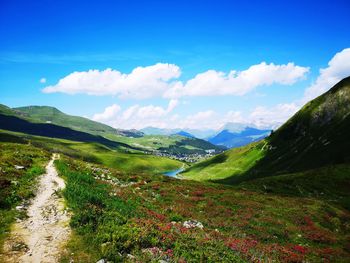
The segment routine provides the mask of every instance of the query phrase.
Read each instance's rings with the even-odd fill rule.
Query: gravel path
[[[59,156],[54,154],[52,158],[46,167],[46,173],[40,178],[38,190],[37,194],[27,209],[28,218],[22,221],[18,221],[13,227],[9,240],[5,244],[5,248],[6,256],[5,261],[10,262],[31,262],[35,263],[42,262],[57,262],[62,251],[63,247],[69,236],[70,231],[69,224],[69,216],[64,209],[64,200],[56,194],[57,191],[63,189],[65,186],[64,180],[58,176],[56,169],[53,163]]]

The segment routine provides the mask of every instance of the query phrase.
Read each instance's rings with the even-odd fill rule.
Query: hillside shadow
[[[119,142],[112,141],[105,138],[101,136],[98,136],[64,127],[52,124],[40,123],[32,123],[28,121],[12,116],[0,114],[0,129],[2,129],[16,132],[20,132],[32,135],[47,137],[52,138],[64,139],[73,141],[84,142],[90,142],[99,143],[106,146],[114,148],[118,148],[123,147],[135,150],[140,150],[139,148],[133,147],[127,144]]]

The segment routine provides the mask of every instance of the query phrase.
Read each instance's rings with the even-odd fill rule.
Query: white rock
[[[192,228],[198,228],[203,229],[204,226],[203,225],[201,222],[194,220],[187,220],[189,221],[185,221],[183,224],[184,227],[189,229]]]

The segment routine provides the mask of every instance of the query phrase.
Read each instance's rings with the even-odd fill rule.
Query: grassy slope
[[[169,153],[183,153],[187,154],[196,153],[200,153],[204,154],[205,150],[214,149],[221,151],[222,147],[215,146],[208,142],[200,139],[194,138],[188,138],[183,136],[175,135],[170,136],[162,135],[146,135],[141,137],[133,138],[122,136],[109,134],[105,136],[105,137],[111,140],[127,144],[134,147],[141,148],[147,150],[157,150],[166,151]]]
[[[281,262],[347,262],[350,258],[347,247],[350,230],[348,226],[350,215],[348,211],[321,199],[279,195],[238,189],[228,186],[184,180],[177,180],[166,177],[135,174],[131,177],[126,176],[115,170],[102,167],[94,167],[86,163],[65,159],[56,163],[60,174],[67,180],[67,187],[64,193],[69,206],[74,213],[71,224],[74,233],[68,245],[68,252],[63,257],[63,262],[82,262],[95,262],[101,258],[118,262],[157,262],[162,259],[171,262],[239,262],[246,261]],[[183,226],[183,222],[190,219],[200,221],[204,227],[203,231],[198,228],[188,229]],[[129,253],[135,258],[130,259]]]
[[[141,136],[140,133],[133,131],[123,131],[115,129],[107,125],[103,124],[81,117],[68,115],[55,108],[46,106],[31,106],[16,108],[12,109],[4,105],[0,105],[0,117],[2,117],[0,124],[0,128],[16,131],[29,133],[37,135],[45,135],[49,137],[78,140],[99,142],[108,145],[118,142],[124,147],[129,148],[139,148],[148,151],[159,150],[166,151],[170,153],[205,153],[205,150],[212,149],[222,150],[222,147],[215,146],[206,141],[194,138],[190,139],[182,136]],[[38,127],[40,133],[34,128]],[[46,123],[50,120],[51,124]],[[21,119],[14,119],[16,117]],[[90,134],[95,136],[88,136]]]
[[[319,167],[336,164],[350,162],[350,141],[348,137],[350,130],[350,77],[341,81],[326,93],[307,104],[281,127],[264,141],[268,143],[258,155],[246,150],[254,146],[254,144],[228,151],[219,156],[197,164],[185,171],[184,176],[192,179],[201,180],[216,180],[223,183],[235,183],[256,178],[303,171]],[[223,161],[217,162],[220,157]]]
[[[337,164],[339,165],[330,166],[291,174],[281,175],[257,179],[244,182],[236,186],[240,189],[247,189],[262,193],[271,193],[286,196],[312,198],[325,200],[328,202],[340,205],[350,211],[350,164]]]
[[[126,173],[131,173],[136,172],[141,173],[150,173],[154,174],[182,167],[182,163],[178,161],[162,157],[142,154],[142,153],[117,150],[97,143],[88,143],[43,137],[5,131],[0,131],[0,141],[17,141],[22,140],[29,141],[34,145],[52,152],[59,152],[75,158],[106,165],[120,170]]]
[[[266,151],[266,143],[264,140],[259,142],[250,144],[246,146],[241,147],[232,149],[201,162],[197,163],[180,174],[187,179],[200,180],[217,180],[235,176],[240,175],[249,170],[256,162],[258,160],[263,157]]]
[[[26,213],[15,210],[15,207],[21,204],[33,196],[36,188],[37,177],[44,172],[44,167],[49,158],[49,154],[43,150],[30,145],[13,143],[5,143],[1,142],[0,145],[0,252],[1,252],[4,240],[9,232],[10,226],[16,217],[24,217]],[[24,166],[24,169],[16,169],[14,165]],[[15,141],[15,138],[8,136],[7,140],[11,140]]]
[[[75,116],[68,115],[64,113],[53,107],[43,106],[29,106],[25,107],[21,107],[12,109],[20,113],[23,117],[27,117],[34,121],[41,122],[45,122],[49,121],[54,124],[65,127],[72,128],[70,129],[86,132],[97,135],[102,135],[106,133],[117,133],[117,130],[107,125],[93,121],[83,117]]]

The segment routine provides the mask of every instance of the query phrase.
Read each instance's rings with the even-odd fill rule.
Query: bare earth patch
[[[70,232],[69,223],[70,218],[64,208],[64,199],[56,193],[65,187],[64,180],[58,176],[56,169],[53,163],[58,157],[58,155],[54,155],[46,167],[46,174],[42,175],[40,179],[37,195],[32,201],[28,208],[27,212],[28,218],[14,224],[12,228],[10,237],[5,244],[4,250],[5,254],[5,262],[57,262],[64,246],[69,237]]]

